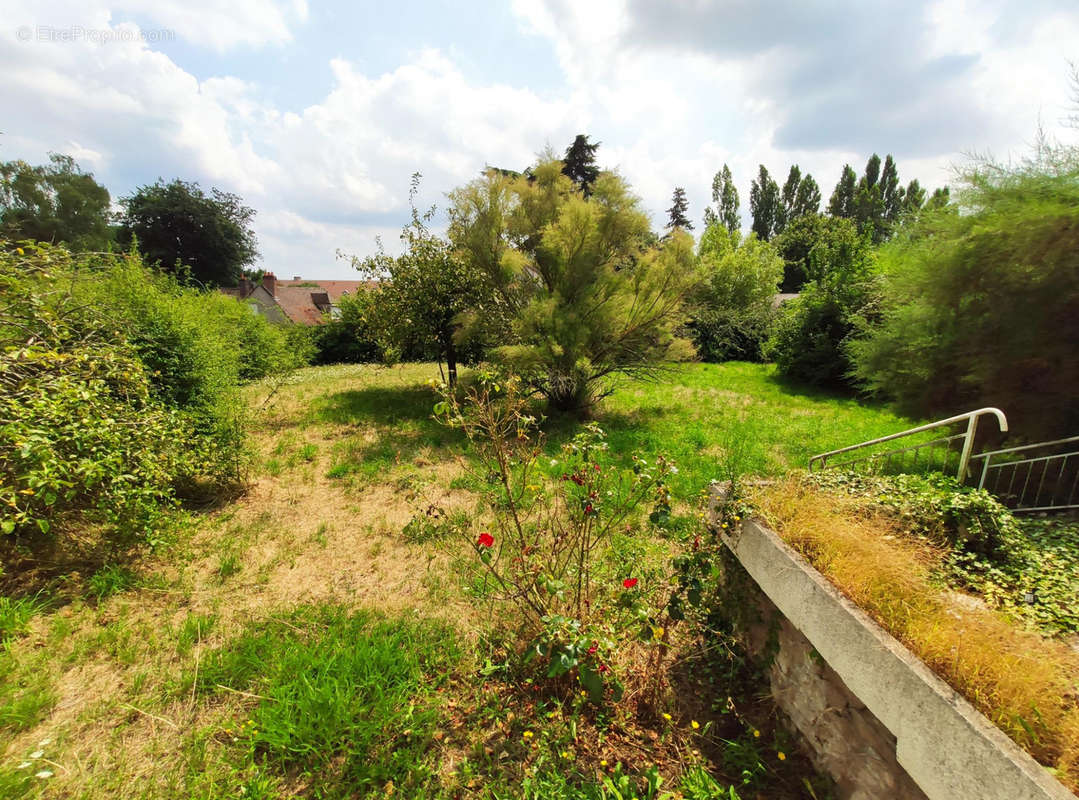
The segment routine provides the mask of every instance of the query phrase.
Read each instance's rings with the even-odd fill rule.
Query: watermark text
[[[25,25],[19,27],[16,32],[17,40],[24,42],[72,43],[83,42],[102,45],[118,42],[141,42],[148,43],[173,42],[176,38],[175,31],[171,29],[144,30],[132,27],[110,28],[92,28],[75,25],[69,26]]]

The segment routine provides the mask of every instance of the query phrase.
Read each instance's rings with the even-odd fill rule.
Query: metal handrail
[[[953,438],[961,436],[964,440],[959,462],[957,477],[962,481],[966,476],[974,443],[974,438],[979,418],[990,414],[996,417],[1001,432],[1008,432],[1008,424],[1005,414],[997,408],[986,407],[977,410],[958,415],[897,433],[812,456],[809,460],[809,471],[813,470],[814,464],[819,462],[821,469],[826,469],[828,459],[836,455],[857,450],[901,438],[966,421],[968,426],[964,433]]]
[[[1079,488],[1079,470],[1071,482],[1071,490],[1067,490],[1067,467],[1069,459],[1079,456],[1079,450],[1001,461],[993,464],[993,457],[1049,448],[1079,442],[1079,435],[1060,439],[1002,449],[973,455],[972,459],[984,459],[978,484],[979,489],[987,489],[987,480],[990,468],[997,471],[993,491],[999,495],[999,483],[1005,469],[1012,469],[1012,478],[1002,497],[1016,512],[1055,511],[1079,508],[1076,495]],[[1038,464],[1042,465],[1042,473],[1033,498],[1029,498],[1027,490]],[[1012,488],[1022,466],[1027,466],[1027,475],[1018,494],[1012,494]],[[1048,503],[1041,503],[1042,491],[1047,477],[1051,478],[1052,488]],[[1054,479],[1050,473],[1050,463],[1059,460],[1059,468]],[[1057,500],[1060,481],[1064,481],[1065,497],[1061,502]]]

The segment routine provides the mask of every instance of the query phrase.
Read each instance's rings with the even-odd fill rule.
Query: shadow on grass
[[[352,440],[346,444],[328,473],[329,477],[339,478],[355,474],[371,480],[398,465],[415,461],[426,450],[431,450],[434,457],[447,455],[459,449],[466,441],[461,431],[447,427],[433,418],[434,395],[427,387],[414,385],[398,387],[369,387],[339,392],[319,399],[311,411],[312,417],[320,421],[359,426],[367,429],[362,439]]]
[[[830,386],[818,386],[786,376],[775,373],[763,377],[763,379],[784,395],[792,399],[805,400],[817,403],[831,403],[848,404],[876,410],[892,410],[887,402],[838,385]]]
[[[341,424],[354,424],[371,423],[379,425],[394,425],[407,421],[427,424],[433,427],[443,428],[432,417],[433,407],[437,399],[428,387],[414,385],[399,387],[370,387],[339,392],[318,399],[312,409],[312,416],[319,421]]]

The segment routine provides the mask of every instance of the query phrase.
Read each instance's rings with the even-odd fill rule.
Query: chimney
[[[239,295],[241,299],[249,296],[253,290],[253,285],[251,280],[245,276],[240,279],[238,285]]]
[[[277,279],[273,272],[267,272],[263,274],[262,281],[262,285],[271,296],[276,296],[276,287]]]

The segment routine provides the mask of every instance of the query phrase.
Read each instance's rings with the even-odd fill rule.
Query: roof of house
[[[290,321],[303,325],[316,325],[324,322],[325,314],[347,294],[353,294],[359,290],[376,286],[378,282],[357,280],[316,280],[297,278],[290,280],[276,279],[272,273],[267,273],[260,284],[242,280],[240,287],[221,289],[223,293],[245,300],[260,289],[266,290],[261,302],[268,305],[271,285],[273,302]]]
[[[315,291],[321,291],[327,293],[332,303],[336,303],[344,293],[353,294],[361,288],[373,288],[378,282],[359,280],[328,280],[298,279],[286,280],[278,279],[276,284],[279,291],[282,287],[297,288],[304,288]]]

